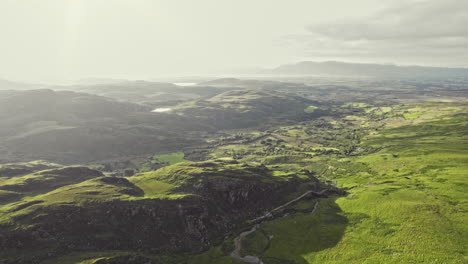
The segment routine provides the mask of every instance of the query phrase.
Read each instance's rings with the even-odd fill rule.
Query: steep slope
[[[272,171],[262,166],[254,166],[230,160],[181,163],[129,178],[99,177],[69,185],[4,206],[0,210],[0,246],[7,251],[1,252],[0,259],[10,264],[23,258],[24,263],[31,263],[52,256],[78,250],[135,250],[156,253],[197,252],[214,244],[220,243],[229,232],[243,226],[246,220],[250,220],[262,215],[266,211],[286,202],[305,188],[319,192],[330,188],[320,182],[307,172],[302,172],[285,177],[274,176]]]

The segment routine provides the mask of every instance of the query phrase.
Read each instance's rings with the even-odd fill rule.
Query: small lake
[[[197,85],[197,83],[189,82],[180,82],[176,83],[172,83],[178,86],[193,86]]]
[[[171,108],[157,108],[151,111],[152,112],[156,112],[158,113],[167,112],[171,110]]]

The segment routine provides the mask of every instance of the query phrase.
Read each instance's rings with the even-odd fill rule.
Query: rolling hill
[[[242,228],[245,221],[255,218],[265,210],[273,208],[287,201],[289,195],[296,195],[299,186],[306,187],[316,192],[336,192],[334,188],[321,183],[310,174],[304,173],[286,177],[274,176],[272,171],[263,166],[254,166],[231,160],[181,163],[128,178],[105,177],[98,171],[80,167],[69,167],[38,171],[23,176],[9,177],[0,177],[0,191],[14,191],[19,195],[0,209],[0,245],[7,250],[0,253],[0,258],[8,262],[10,252],[23,252],[23,260],[28,263],[48,258],[52,255],[81,250],[97,249],[102,250],[135,250],[153,252],[177,253],[182,251],[195,252],[209,248],[211,244],[221,240],[233,229]],[[271,192],[277,193],[275,197],[269,196]],[[32,184],[39,186],[31,189]]]
[[[40,161],[2,164],[0,171],[0,262],[8,264],[77,264],[154,263],[177,264],[239,264],[247,261],[269,263],[463,263],[466,258],[466,143],[467,101],[428,101],[424,103],[393,104],[380,100],[339,102],[327,105],[285,93],[242,89],[204,97],[179,104],[164,113],[150,113],[148,107],[83,93],[43,91],[9,92],[2,96],[14,99],[3,110],[7,118],[16,116],[27,123],[30,115],[39,120],[56,120],[56,125],[76,126],[82,130],[46,128],[37,130],[13,122],[20,133],[4,133],[2,139],[9,143],[19,135],[18,141],[1,153],[31,150],[34,155],[85,162],[93,157],[93,164],[72,166]],[[144,164],[124,162],[112,167],[98,162],[100,158],[146,152],[151,153]],[[178,152],[154,156],[153,146],[167,150],[174,149]],[[130,168],[133,173],[117,174],[113,172]],[[55,130],[65,131],[62,142]],[[28,104],[29,100],[38,97],[37,104]],[[94,134],[83,133],[87,130],[98,129]],[[58,110],[68,113],[63,116],[54,113]]]
[[[381,64],[352,63],[332,61],[322,62],[304,61],[293,64],[286,64],[270,70],[267,70],[263,73],[283,75],[314,75],[337,76],[361,76],[387,78],[426,78],[430,79],[465,78],[468,76],[468,68],[450,68],[436,67],[414,66],[404,66]]]
[[[31,90],[27,91],[0,91],[0,148],[2,152],[0,159],[5,162],[12,161],[26,161],[40,159],[64,163],[80,163],[99,160],[136,155],[152,154],[162,151],[168,151],[197,143],[201,140],[191,138],[190,131],[207,131],[209,128],[181,116],[165,114],[151,113],[151,107],[130,103],[119,102],[109,98],[94,95],[64,91],[40,90]]]
[[[0,148],[2,152],[0,160],[4,162],[25,161],[40,159],[67,164],[86,163],[88,162],[179,151],[187,147],[203,144],[202,133],[214,133],[220,129],[234,129],[263,126],[281,122],[292,122],[314,118],[321,115],[321,111],[315,108],[319,103],[287,93],[245,90],[233,90],[185,102],[172,107],[170,111],[161,113],[150,112],[154,108],[139,104],[118,101],[110,98],[84,93],[43,89],[44,90],[12,91],[0,91]]]
[[[183,116],[199,120],[214,127],[223,129],[252,127],[259,126],[275,122],[288,122],[288,120],[300,120],[309,118],[320,113],[307,113],[305,110],[310,106],[318,103],[292,94],[276,92],[268,92],[256,90],[234,90],[215,95],[202,98],[177,105],[173,108],[173,112]]]
[[[96,84],[83,84],[64,86],[55,86],[50,88],[57,90],[64,90],[87,93],[112,98],[119,101],[137,103],[152,106],[164,104],[171,104],[182,101],[195,99],[202,96],[213,95],[231,89],[224,87],[217,87],[206,85],[189,86],[185,87],[176,85],[171,83],[143,81],[117,80],[109,80],[107,84],[104,79],[102,83],[97,82]]]

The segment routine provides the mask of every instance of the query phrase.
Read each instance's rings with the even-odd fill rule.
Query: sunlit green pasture
[[[348,195],[334,199],[322,200],[315,213],[298,213],[262,224],[260,229],[245,239],[241,253],[260,256],[265,263],[467,263],[468,227],[467,201],[468,179],[468,117],[466,104],[440,104],[432,103],[410,108],[413,115],[408,122],[396,123],[389,118],[387,126],[362,139],[361,148],[376,148],[380,151],[345,157],[329,155],[310,158],[310,165],[302,164],[305,159],[297,163],[317,172],[324,172],[324,177],[336,181],[339,186],[347,189]],[[283,169],[278,174],[286,174],[287,167],[282,160],[271,156],[270,166]],[[395,112],[401,113],[409,108],[402,107]],[[219,259],[210,263],[221,263]],[[296,167],[290,163],[289,168]]]

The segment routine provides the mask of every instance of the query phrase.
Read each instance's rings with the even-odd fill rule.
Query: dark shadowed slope
[[[166,114],[150,113],[152,108],[130,103],[123,103],[107,98],[93,95],[65,91],[57,92],[50,90],[31,90],[29,91],[0,91],[0,147],[1,151],[0,160],[5,161],[24,161],[42,159],[65,163],[79,163],[118,157],[149,154],[176,149],[193,144],[200,140],[191,139],[190,132],[210,129],[181,116]]]

